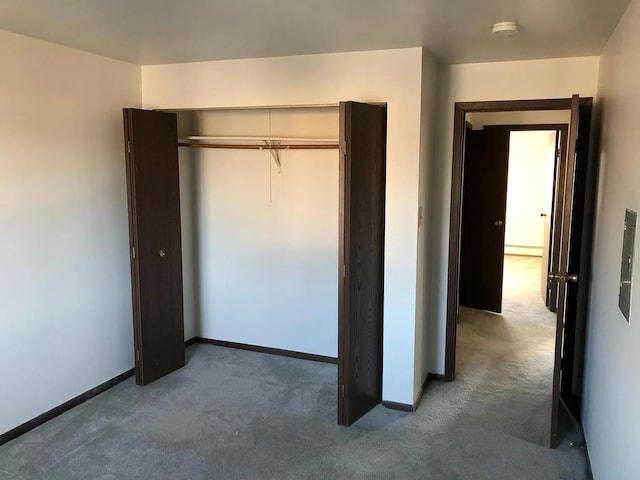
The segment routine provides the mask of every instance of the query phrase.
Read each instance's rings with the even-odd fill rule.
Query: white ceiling
[[[459,63],[576,56],[599,55],[607,40],[631,0],[0,0],[0,28],[87,51],[139,64],[151,64],[398,48],[424,46],[444,62]],[[494,21],[517,20],[521,31],[516,37],[495,37],[490,30]]]

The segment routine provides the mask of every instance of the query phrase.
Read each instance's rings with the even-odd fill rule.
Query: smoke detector
[[[518,26],[516,22],[508,21],[503,22],[498,22],[493,25],[492,30],[493,34],[504,35],[513,35],[518,33]]]

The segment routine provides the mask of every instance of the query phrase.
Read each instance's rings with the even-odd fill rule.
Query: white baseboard
[[[542,247],[519,246],[511,245],[505,245],[505,255],[514,255],[531,256],[542,257],[543,251]]]

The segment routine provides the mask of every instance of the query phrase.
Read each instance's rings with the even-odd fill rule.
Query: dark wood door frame
[[[505,131],[509,134],[516,131],[551,131],[560,132],[560,157],[555,157],[553,191],[551,210],[551,219],[552,229],[550,237],[550,253],[549,257],[550,261],[546,272],[558,270],[558,255],[560,247],[560,236],[562,213],[562,201],[563,195],[557,193],[562,193],[561,188],[564,183],[564,172],[559,168],[560,164],[559,159],[566,157],[567,147],[568,123],[555,123],[551,124],[528,124],[488,125],[485,127],[498,128]],[[472,125],[465,121],[465,136],[469,135],[468,129],[472,128]],[[557,212],[560,214],[558,219],[554,218],[553,212]],[[557,290],[555,295],[553,295],[554,306],[557,299]],[[501,312],[500,308],[495,309],[486,309],[490,311]],[[547,289],[547,298],[549,298],[550,289]],[[463,213],[461,218],[463,223],[465,215]],[[551,310],[555,313],[555,307]],[[465,187],[463,184],[463,191]],[[502,283],[502,276],[500,280]]]
[[[557,155],[554,168],[553,191],[551,214],[551,234],[548,271],[558,271],[559,267],[559,260],[563,207],[563,188],[565,181],[565,171],[560,167],[565,165],[559,159],[567,156],[569,128],[568,123],[563,124],[537,124],[503,125],[510,131],[535,131],[554,130],[560,133],[559,158]],[[547,296],[548,300],[547,305],[552,312],[556,313],[557,297],[557,284],[551,289],[549,289]]]
[[[455,371],[457,321],[459,302],[460,256],[462,213],[462,201],[464,170],[464,136],[466,124],[466,114],[473,112],[541,111],[546,110],[571,110],[571,98],[559,99],[498,101],[468,102],[459,102],[454,104],[454,130],[452,172],[449,240],[446,329],[445,360],[445,368],[444,379],[450,381],[455,379]],[[581,105],[591,105],[592,98],[579,99]]]

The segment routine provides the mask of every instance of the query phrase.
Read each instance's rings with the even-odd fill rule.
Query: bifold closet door
[[[339,260],[340,271],[339,304],[338,374],[338,424],[350,425],[382,401],[382,359],[385,195],[386,160],[386,106],[344,102],[340,106],[340,237]]]
[[[130,247],[134,328],[136,384],[145,385],[185,365],[182,275],[180,211],[177,140],[177,119],[175,114],[135,109],[124,109],[124,118],[129,214]]]

